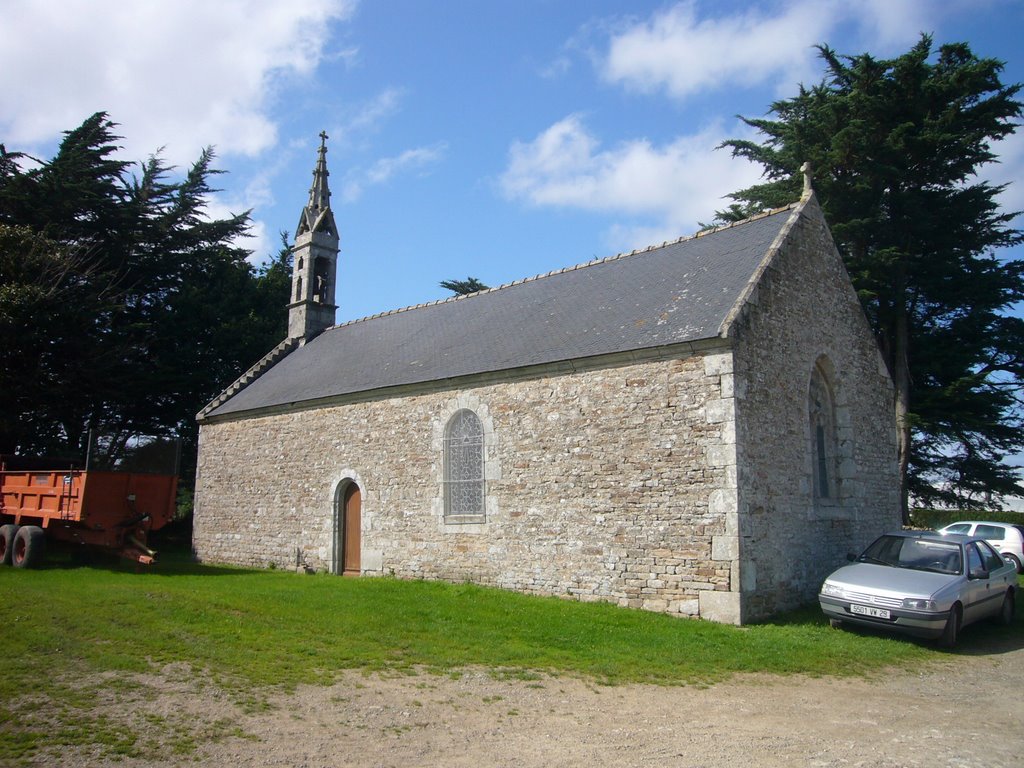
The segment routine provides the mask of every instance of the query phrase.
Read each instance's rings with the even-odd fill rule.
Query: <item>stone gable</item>
[[[739,541],[741,576],[737,583],[745,621],[812,601],[823,579],[851,551],[859,551],[883,531],[900,527],[893,389],[865,317],[817,204],[811,201],[765,269],[730,332],[735,342]],[[833,498],[815,500],[813,490],[813,454],[807,409],[811,374],[817,364],[826,370],[834,396],[837,427],[836,487]]]

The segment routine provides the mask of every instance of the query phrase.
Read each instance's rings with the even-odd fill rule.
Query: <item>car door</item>
[[[981,542],[969,542],[966,546],[968,579],[964,591],[964,624],[970,623],[999,612],[1006,589],[1008,573],[1013,570],[989,544]]]
[[[997,550],[986,542],[979,542],[978,546],[983,558],[986,562],[990,575],[990,579],[993,583],[993,587],[1003,594],[1010,585],[1016,586],[1017,578],[1015,566],[1004,559],[1001,552]]]

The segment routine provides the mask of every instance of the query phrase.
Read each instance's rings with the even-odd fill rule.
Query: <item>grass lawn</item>
[[[601,683],[710,684],[742,672],[823,675],[863,675],[892,666],[918,666],[949,656],[924,643],[902,638],[830,629],[817,608],[790,614],[772,622],[741,628],[553,598],[538,598],[465,584],[298,575],[288,572],[209,567],[170,561],[138,574],[128,565],[79,567],[58,560],[42,570],[0,569],[0,597],[5,608],[0,630],[6,664],[0,679],[0,760],[30,763],[41,749],[64,745],[92,745],[104,754],[145,755],[136,722],[116,722],[92,712],[97,697],[117,695],[117,686],[136,687],[135,674],[185,669],[201,686],[216,686],[244,707],[264,707],[267,694],[305,683],[332,683],[342,669],[454,675],[469,667],[489,667],[496,674],[532,678],[542,674],[583,676]],[[979,624],[967,629],[961,643],[965,652],[1019,638],[1022,618],[1011,629]],[[162,748],[189,753],[198,738],[214,738],[217,733],[199,733],[197,724],[167,723]],[[224,733],[232,729],[228,721],[217,727]]]

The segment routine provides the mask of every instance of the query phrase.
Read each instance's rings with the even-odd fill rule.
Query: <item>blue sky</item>
[[[126,159],[141,160],[161,147],[164,158],[184,169],[206,144],[215,146],[221,191],[209,202],[212,213],[252,209],[254,261],[277,250],[279,230],[292,232],[307,195],[320,131],[327,130],[332,201],[341,237],[338,322],[447,296],[438,281],[471,275],[495,285],[691,233],[725,203],[723,196],[758,179],[758,169],[713,148],[725,138],[749,135],[736,115],[760,116],[774,99],[794,95],[798,82],[815,83],[822,75],[813,45],[826,42],[841,53],[900,54],[925,30],[941,42],[966,40],[977,54],[1006,60],[1004,82],[1024,82],[1024,3],[1019,0],[819,0],[800,2],[651,2],[615,0],[419,0],[290,0],[286,3],[236,0],[5,0],[0,42],[0,139],[8,148],[50,158],[62,132],[104,109],[120,126]],[[992,181],[1015,181],[1024,176],[1024,133],[997,146],[1004,162],[984,172]],[[1024,185],[1017,183],[1003,198],[1008,210],[1024,209]]]

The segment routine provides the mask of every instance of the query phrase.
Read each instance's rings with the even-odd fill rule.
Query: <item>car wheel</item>
[[[1014,565],[1018,574],[1024,573],[1024,565],[1023,567],[1021,561],[1015,554],[1005,552],[1001,554],[1005,561]]]
[[[1004,626],[1011,626],[1015,617],[1015,602],[1013,590],[1008,590],[1004,596],[1000,612],[997,617],[999,623]]]
[[[829,624],[831,628],[836,629],[841,629],[843,626],[843,622],[839,619],[833,618],[829,618]]]
[[[951,648],[955,646],[958,639],[961,626],[962,616],[962,610],[960,604],[954,604],[950,611],[947,621],[939,641],[940,645],[945,648]]]

